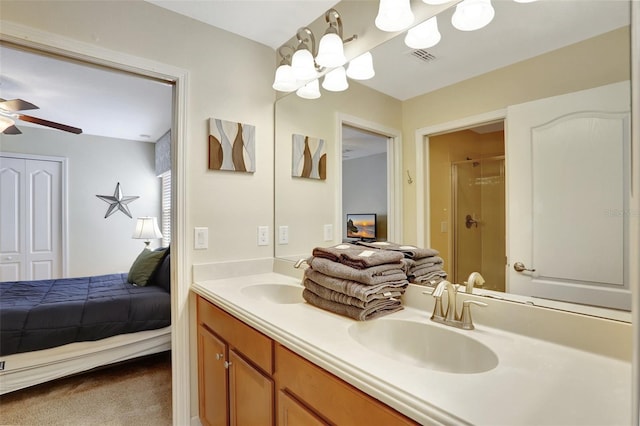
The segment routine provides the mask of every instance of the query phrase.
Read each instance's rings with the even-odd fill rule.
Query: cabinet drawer
[[[212,331],[229,344],[233,348],[244,355],[270,376],[273,372],[273,343],[271,339],[258,331],[240,321],[198,295],[197,304],[197,310],[198,324],[202,325]]]
[[[389,426],[394,425],[417,425],[417,423],[379,401],[278,344],[275,346],[276,372],[280,389],[285,389],[332,423],[340,425],[356,424],[372,424]]]

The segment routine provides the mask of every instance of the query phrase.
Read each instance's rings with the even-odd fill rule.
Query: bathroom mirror
[[[556,14],[552,9],[546,19],[558,26],[558,34],[548,30],[548,37],[564,37],[570,32],[575,38],[563,46],[547,47],[544,37],[531,35],[536,42],[532,47],[520,46],[519,56],[513,64],[505,61],[499,50],[507,51],[503,42],[514,34],[492,34],[492,40],[485,40],[482,29],[466,41],[474,47],[472,57],[456,58],[459,64],[456,72],[436,74],[448,57],[461,49],[445,45],[465,39],[449,26],[453,8],[439,14],[439,23],[442,40],[438,46],[427,50],[425,68],[415,76],[403,69],[399,60],[378,60],[394,52],[405,57],[414,53],[403,44],[404,33],[372,50],[377,76],[386,81],[390,91],[398,84],[409,82],[428,93],[415,98],[395,98],[368,86],[368,82],[359,83],[352,80],[346,92],[333,93],[322,90],[322,98],[314,100],[299,99],[295,94],[280,97],[275,106],[275,257],[290,260],[308,256],[314,246],[329,245],[342,240],[341,185],[341,123],[346,123],[387,136],[393,153],[393,144],[400,144],[401,167],[397,157],[388,161],[399,166],[393,171],[397,181],[388,190],[395,193],[394,202],[399,206],[396,219],[399,224],[398,241],[409,244],[433,241],[429,224],[419,220],[425,217],[429,199],[425,180],[428,173],[426,162],[417,156],[428,154],[416,148],[416,130],[427,128],[437,129],[444,123],[462,122],[470,116],[486,116],[492,118],[491,113],[518,104],[630,79],[629,2],[599,1],[589,17],[591,21],[575,22],[576,16],[570,13]],[[292,177],[292,134],[301,134],[325,140],[327,179],[315,180]],[[491,33],[498,29],[501,7],[555,7],[573,2],[539,2],[520,4],[510,1],[493,2],[496,12]],[[499,72],[503,85],[490,90],[477,90],[483,81],[494,83]],[[474,63],[480,75],[464,76],[465,64]],[[526,66],[539,68],[527,70],[533,81],[523,81],[521,71]],[[604,27],[610,28],[595,35],[589,33],[589,27]],[[532,19],[536,14],[524,10],[520,19]],[[579,49],[586,49],[592,55],[586,62]],[[282,226],[286,229],[286,243],[279,238]],[[473,98],[479,92],[489,93],[485,99]],[[528,61],[532,57],[544,56],[544,62]],[[424,194],[416,194],[419,177]],[[516,19],[508,31],[516,31],[519,25]],[[425,108],[425,97],[434,101]],[[396,79],[382,78],[388,75],[397,75]],[[328,224],[333,232],[326,234]],[[488,44],[498,48],[485,49]],[[578,63],[586,65],[576,69]]]

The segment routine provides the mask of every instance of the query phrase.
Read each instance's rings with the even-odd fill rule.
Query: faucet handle
[[[489,306],[485,303],[473,300],[463,300],[463,306],[461,316],[462,328],[465,329],[470,330],[474,329],[474,327],[471,315],[470,305],[472,304],[484,307]]]

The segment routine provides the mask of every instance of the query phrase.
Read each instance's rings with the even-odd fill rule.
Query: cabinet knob
[[[224,354],[220,353],[218,353],[215,355],[216,359],[216,360],[220,360],[224,358]]]
[[[224,362],[224,367],[228,369],[232,364],[231,362],[227,361]]]

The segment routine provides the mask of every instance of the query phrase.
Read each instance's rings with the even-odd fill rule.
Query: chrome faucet
[[[467,294],[473,294],[473,290],[474,286],[478,287],[482,287],[484,285],[485,281],[481,274],[478,272],[472,272],[469,276],[465,284],[466,284],[466,290],[465,290]]]
[[[487,306],[486,303],[470,300],[463,301],[462,308],[462,312],[458,316],[457,307],[457,297],[458,285],[453,284],[445,280],[438,284],[432,293],[435,300],[434,310],[430,320],[447,325],[468,330],[474,329],[471,314],[470,305],[473,304],[480,306]],[[447,307],[445,311],[442,302],[442,296],[445,290],[447,291]]]

